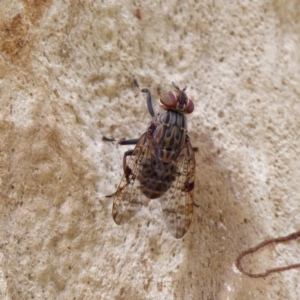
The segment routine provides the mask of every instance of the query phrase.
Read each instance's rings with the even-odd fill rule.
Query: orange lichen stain
[[[141,9],[140,8],[136,8],[135,11],[135,15],[140,21],[142,18]]]
[[[52,2],[52,0],[32,0],[34,1],[23,0],[24,6],[26,11],[26,15],[35,26],[38,25],[38,21],[43,17],[45,9],[51,6]]]
[[[0,18],[0,37],[1,35],[0,44],[0,50],[4,58],[14,64],[23,65],[28,65],[28,61],[30,57],[30,53],[32,49],[35,39],[34,37],[30,35],[29,30],[31,25],[37,26],[39,20],[43,17],[45,9],[51,6],[53,0],[35,0],[31,1],[23,0],[25,10],[21,13],[16,14],[10,19]]]
[[[10,61],[15,63],[21,60],[22,61],[28,57],[28,51],[29,53],[28,44],[27,34],[28,32],[29,26],[24,20],[23,16],[20,14],[16,14],[12,19],[7,22],[0,24],[0,34],[2,38],[0,40],[0,51],[4,54],[5,58],[10,60]]]
[[[57,89],[54,89],[53,91],[57,98],[60,98],[60,94],[58,93]]]
[[[149,279],[144,282],[144,286],[143,286],[145,291],[147,291],[149,287],[151,280]]]
[[[158,282],[157,285],[157,289],[158,291],[162,291],[163,286],[162,282]]]

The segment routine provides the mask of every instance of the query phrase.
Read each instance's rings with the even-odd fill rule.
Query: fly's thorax
[[[185,141],[187,126],[187,121],[185,115],[171,110],[166,110],[156,116],[154,123],[156,124],[156,128],[153,134],[154,141],[157,146],[158,154],[163,163],[169,163],[176,160]]]

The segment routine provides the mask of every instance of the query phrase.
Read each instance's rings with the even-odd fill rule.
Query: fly
[[[192,113],[194,109],[194,105],[192,100],[188,98],[185,92],[187,85],[181,90],[176,83],[171,82],[176,91],[171,91],[165,94],[160,97],[160,105],[164,111],[155,115],[153,109],[150,91],[145,88],[140,90],[147,95],[147,104],[152,120],[146,131],[140,138],[131,140],[120,140],[118,144],[125,145],[136,145],[135,148],[124,153],[123,162],[123,176],[116,192],[108,197],[113,197],[112,215],[116,224],[120,225],[125,223],[135,215],[145,203],[144,199],[146,196],[146,201],[158,198],[161,205],[165,222],[171,234],[176,238],[182,238],[188,230],[192,219],[194,201],[195,157],[193,149],[191,145],[187,130],[187,120],[185,115]],[[138,86],[137,80],[135,83]]]

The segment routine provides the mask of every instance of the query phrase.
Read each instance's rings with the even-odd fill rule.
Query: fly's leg
[[[146,88],[140,89],[139,85],[136,79],[134,79],[134,83],[141,91],[142,92],[147,94],[147,104],[148,110],[151,116],[154,117],[154,112],[152,104],[151,94],[149,90]]]
[[[126,176],[126,180],[128,184],[130,182],[129,177],[132,173],[132,171],[127,165],[127,159],[126,161],[127,156],[131,156],[134,151],[134,149],[133,149],[125,152],[123,158],[123,167],[124,173]],[[118,141],[119,146],[120,145],[135,145],[138,143],[139,139],[134,139],[128,140],[122,139]],[[110,139],[104,136],[103,136],[102,140],[110,142],[116,141],[114,139]]]
[[[123,145],[136,145],[139,140],[140,139],[134,139],[128,140],[122,139],[118,141],[118,144]]]
[[[116,139],[110,138],[105,137],[107,136],[103,136],[102,139],[102,141],[109,142],[114,142],[115,140]]]
[[[134,149],[132,149],[125,152],[123,158],[123,169],[125,176],[127,184],[122,187],[121,187],[114,193],[110,195],[107,195],[108,198],[113,196],[128,185],[130,183],[130,179],[129,176],[132,175],[132,171],[130,167],[127,166],[127,156],[131,156],[134,151]],[[122,145],[126,145],[126,142],[125,144]],[[133,141],[135,140],[130,140]]]
[[[120,145],[136,145],[139,140],[138,138],[136,139],[126,140],[124,138],[120,139],[117,143]],[[108,138],[105,136],[103,136],[102,139],[103,141],[108,142],[115,142],[116,140],[112,138]]]
[[[188,134],[187,133],[185,140],[186,146],[187,144],[187,149],[188,161],[192,161],[193,159],[194,163],[190,165],[192,166],[192,167],[190,171],[187,175],[186,180],[184,184],[184,188],[187,193],[192,193],[193,195],[194,185],[194,178],[195,164],[195,160],[194,153],[192,152],[196,152],[198,151],[198,147],[192,147],[190,143],[190,139]],[[200,206],[193,201],[195,200],[192,200],[194,206],[198,207]]]
[[[134,151],[134,149],[133,149],[125,152],[123,158],[123,165],[124,175],[125,173],[127,183],[131,182],[130,181],[129,179],[129,175],[133,174],[132,173],[132,171],[127,165],[127,156],[131,156]],[[139,139],[132,139],[130,140],[120,140],[118,143],[121,145],[134,145],[138,143]]]
[[[124,175],[125,173],[127,183],[131,183],[130,182],[129,176],[133,173],[132,172],[131,168],[127,166],[127,159],[126,161],[127,156],[131,156],[134,151],[134,149],[130,150],[129,150],[124,153],[123,160],[123,165]]]
[[[151,95],[150,91],[147,88],[144,88],[140,90],[144,93],[147,93],[147,104],[148,110],[151,116],[154,117],[154,112],[152,104]]]
[[[188,134],[186,134],[186,138],[185,141],[186,143],[190,142],[190,139]],[[192,147],[192,149],[194,152],[198,152],[199,150],[199,148],[197,147]]]
[[[123,167],[124,173],[126,176],[126,180],[129,184],[129,176],[132,172],[132,171],[128,166],[127,168],[127,164],[126,160],[127,156],[131,156],[134,150],[133,148],[132,150],[125,151],[123,158]],[[118,143],[118,144],[123,145],[136,145],[139,140],[140,139],[123,140],[121,139]]]

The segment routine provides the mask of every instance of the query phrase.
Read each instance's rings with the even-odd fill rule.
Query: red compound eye
[[[190,99],[188,99],[188,102],[186,106],[186,110],[185,110],[188,114],[193,112],[194,108],[194,105],[192,100]]]
[[[168,108],[175,108],[177,103],[177,99],[176,95],[173,92],[169,92],[165,94],[160,98],[160,102],[165,106]]]

